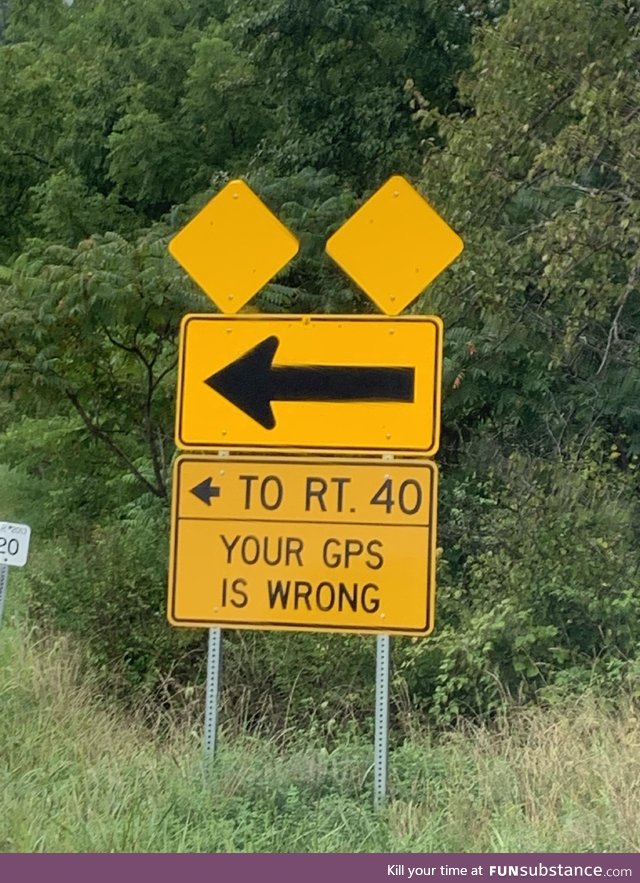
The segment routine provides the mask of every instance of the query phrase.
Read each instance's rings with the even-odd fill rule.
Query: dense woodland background
[[[32,556],[22,576],[33,621],[77,636],[105,690],[129,703],[181,703],[203,679],[205,632],[171,629],[164,619],[177,331],[183,313],[214,309],[167,254],[167,240],[230,178],[242,175],[302,241],[301,254],[251,305],[267,312],[371,312],[373,307],[324,255],[324,241],[391,173],[407,174],[465,240],[465,252],[410,309],[444,316],[446,335],[440,505],[437,625],[433,638],[394,641],[394,713],[423,713],[444,726],[463,715],[490,717],[506,705],[595,689],[608,693],[640,689],[640,10],[631,0],[186,0],[0,0],[0,519],[28,521],[33,527]],[[226,632],[225,699],[248,727],[295,725],[324,733],[369,719],[374,658],[371,638]]]

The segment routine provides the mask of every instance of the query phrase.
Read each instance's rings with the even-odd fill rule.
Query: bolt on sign
[[[176,432],[176,445],[185,450],[204,450],[223,445],[232,448],[247,446],[406,451],[434,455],[439,445],[443,326],[439,317],[409,317],[394,319],[376,316],[250,316],[187,315],[181,327]]]
[[[437,467],[432,461],[370,461],[342,458],[259,457],[254,453],[230,458],[183,455],[175,462],[169,588],[169,621],[180,626],[326,631],[426,635],[433,629],[434,615]]]

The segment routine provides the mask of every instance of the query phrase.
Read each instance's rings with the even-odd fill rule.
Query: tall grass
[[[0,851],[255,851],[259,852],[356,851],[480,852],[501,851],[640,851],[640,731],[634,702],[623,696],[615,709],[592,697],[550,709],[517,711],[492,727],[468,725],[438,736],[423,731],[409,732],[390,756],[390,800],[383,813],[372,810],[371,742],[351,736],[331,750],[306,744],[302,733],[278,740],[223,734],[214,767],[206,769],[200,757],[200,721],[187,722],[158,732],[105,706],[93,687],[81,676],[78,656],[63,638],[38,637],[23,626],[5,625],[0,632]]]

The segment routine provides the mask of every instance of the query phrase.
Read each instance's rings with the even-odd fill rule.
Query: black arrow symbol
[[[270,336],[237,359],[203,381],[266,429],[273,429],[276,423],[271,406],[272,401],[331,402],[414,402],[415,370],[409,367],[323,366],[300,365],[284,366],[272,364],[279,342],[277,336]]]
[[[220,496],[220,486],[212,486],[212,478],[208,477],[190,490],[193,494],[209,506],[211,505],[211,498]]]

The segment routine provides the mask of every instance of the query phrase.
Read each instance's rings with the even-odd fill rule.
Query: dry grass
[[[441,802],[443,791],[449,798],[439,822],[439,830],[448,837],[448,851],[470,850],[469,843],[481,844],[480,851],[640,851],[640,731],[637,706],[631,698],[622,696],[616,708],[591,694],[548,708],[517,709],[493,726],[462,726],[426,749],[437,761],[430,773],[425,759],[417,789],[392,805],[390,821],[395,839],[406,846],[417,843],[424,852],[436,845],[423,834],[433,822],[433,807]],[[402,765],[402,755],[414,753],[419,744],[410,740],[396,755],[394,763]]]
[[[304,745],[304,733],[287,742],[225,734],[213,770],[207,771],[200,760],[200,721],[194,721],[156,731],[105,706],[90,683],[82,680],[78,657],[63,638],[35,639],[33,632],[3,627],[0,640],[0,851],[415,851],[419,852],[496,851],[640,851],[640,734],[635,703],[623,697],[615,708],[592,696],[547,709],[516,711],[492,727],[466,725],[439,737],[415,731],[390,756],[390,802],[383,814],[371,809],[371,745],[367,739],[347,741],[331,751]]]

